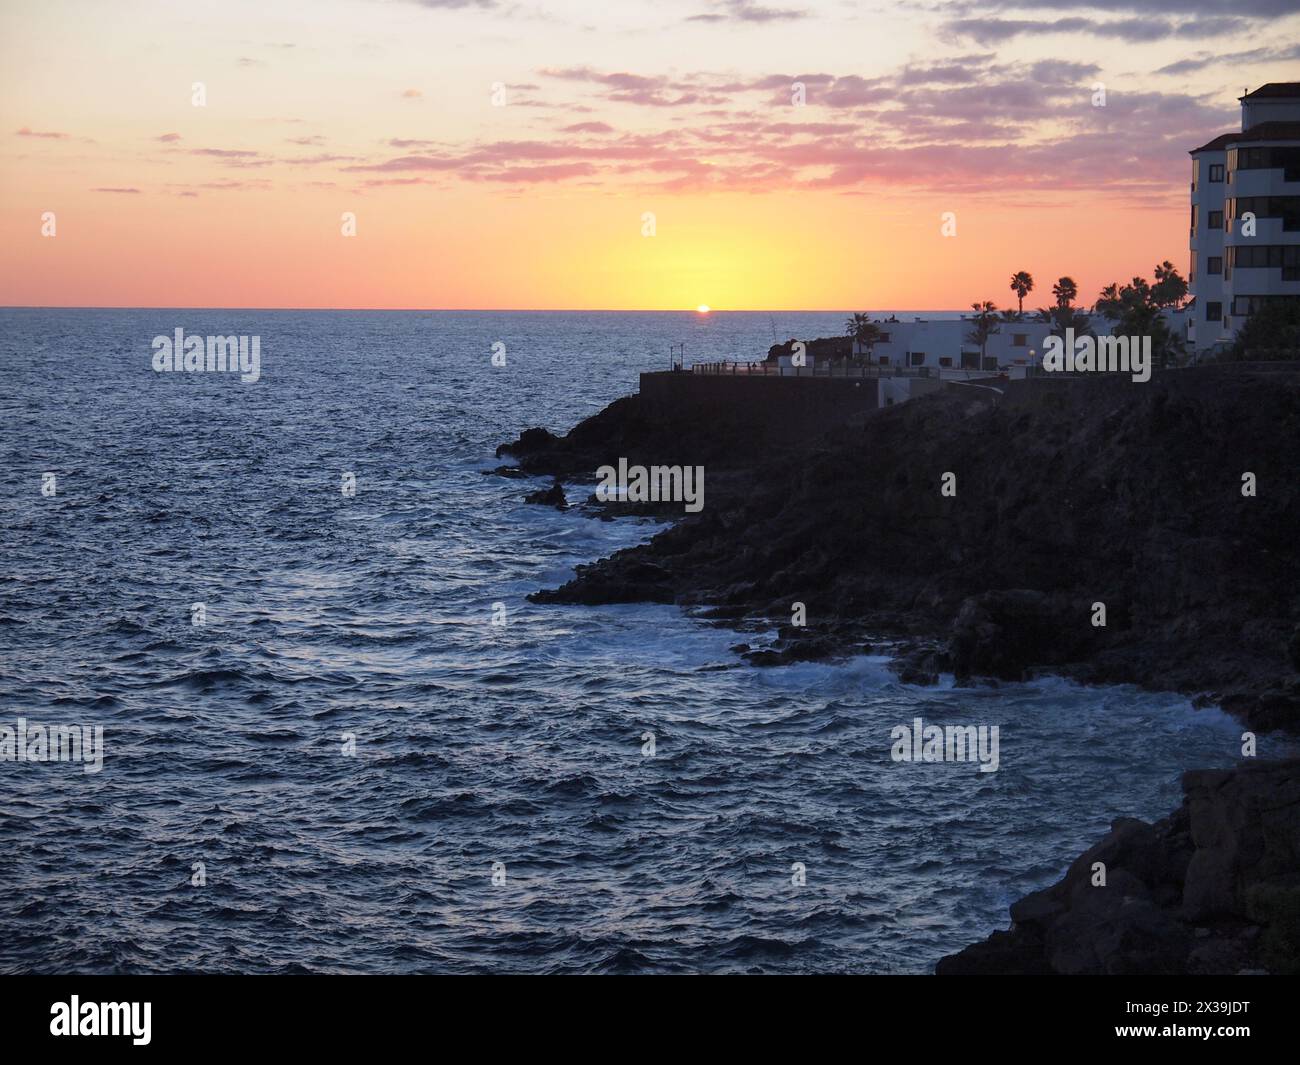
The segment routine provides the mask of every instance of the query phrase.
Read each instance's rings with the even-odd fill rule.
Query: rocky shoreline
[[[1115,821],[1109,835],[1076,859],[1060,882],[1011,905],[1012,927],[937,963],[937,975],[1231,974],[1244,973],[1294,974],[1300,971],[1300,760],[1273,763],[1247,763],[1228,771],[1190,771],[1183,776],[1184,800],[1178,811],[1153,825],[1129,818]]]
[[[755,636],[734,649],[756,666],[888,652],[902,681],[924,685],[951,671],[959,684],[994,684],[1051,672],[1087,683],[1124,683],[1187,693],[1203,705],[1219,705],[1253,731],[1300,732],[1300,485],[1300,379],[1295,374],[1208,369],[1162,373],[1143,385],[1113,379],[1013,382],[1000,394],[952,387],[787,441],[749,432],[740,411],[704,419],[641,395],[620,399],[561,438],[535,428],[497,450],[519,463],[500,472],[554,477],[535,502],[566,506],[564,482],[591,482],[596,467],[618,461],[706,466],[709,502],[702,513],[683,517],[680,505],[577,502],[599,517],[636,512],[676,519],[648,542],[579,568],[567,585],[533,594],[536,601],[588,604],[642,601],[678,604],[695,615]],[[1121,920],[1114,951],[1089,961],[1071,957],[1056,929],[1113,920],[1107,904],[1073,900],[1075,862],[1048,919],[1024,902],[1013,908],[1014,929],[946,961],[939,971],[1128,971],[1149,964],[1157,971],[1206,971],[1207,957],[1234,958],[1212,927],[1199,951],[1172,946],[1147,962]],[[1155,939],[1191,943],[1206,924],[1177,929],[1152,915],[1183,904],[1172,868],[1183,860],[1193,795],[1187,808],[1154,827],[1124,821],[1099,847],[1121,855],[1108,899],[1120,899],[1127,918],[1141,899]],[[1152,884],[1128,866],[1154,847],[1173,864]],[[1232,921],[1256,921],[1261,903],[1234,896]],[[1295,782],[1249,769],[1252,790]],[[1294,915],[1300,894],[1273,892]],[[1300,876],[1300,852],[1291,847],[1289,875]],[[1246,785],[1223,787],[1228,804]]]

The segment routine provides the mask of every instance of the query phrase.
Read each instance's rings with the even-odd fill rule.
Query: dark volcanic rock
[[[512,479],[523,479],[529,476],[525,471],[515,466],[501,465],[489,471],[482,471],[484,476],[499,476]]]
[[[888,668],[898,676],[900,681],[904,683],[927,686],[937,684],[942,673],[954,671],[954,664],[950,655],[940,648],[930,645],[902,648],[889,664]]]
[[[976,675],[985,675],[1012,681],[1024,680],[1030,669],[1057,666],[1077,660],[1093,638],[1087,604],[1029,589],[1014,589],[984,593],[964,600],[953,624],[950,644],[955,673],[959,680]]]
[[[561,510],[566,509],[567,503],[562,485],[557,480],[550,488],[534,491],[525,497],[525,503],[552,506]]]
[[[1125,380],[1009,382],[1003,400],[953,387],[884,410],[799,449],[756,448],[718,419],[689,420],[621,399],[562,438],[533,429],[508,448],[530,472],[588,471],[613,455],[650,456],[649,462],[711,462],[706,509],[660,532],[649,542],[587,567],[548,602],[626,602],[639,587],[650,601],[730,607],[742,618],[789,616],[791,602],[805,602],[810,616],[842,624],[856,651],[865,637],[950,637],[957,674],[1019,680],[1035,669],[1053,670],[1088,682],[1123,682],[1209,695],[1257,729],[1300,728],[1300,683],[1293,658],[1300,611],[1300,488],[1293,462],[1300,449],[1300,376],[1210,369],[1161,374],[1141,386]],[[653,581],[629,581],[625,568],[639,560],[658,567]],[[1258,496],[1241,496],[1242,471],[1256,474]],[[956,496],[939,491],[945,472],[956,475]],[[1094,602],[1107,608],[1104,628],[1090,622]],[[795,660],[778,647],[763,660]]]
[[[497,457],[508,455],[516,458],[519,468],[531,475],[549,475],[564,479],[590,478],[600,465],[615,465],[619,458],[626,458],[630,465],[706,465],[710,472],[737,468],[748,474],[753,469],[754,445],[743,410],[717,412],[714,417],[702,418],[692,411],[649,401],[638,395],[621,398],[559,438],[545,428],[526,429],[517,440],[497,447]]]
[[[849,358],[852,352],[852,338],[846,335],[841,337],[819,338],[804,341],[805,355],[811,358],[816,366],[829,361],[837,361]],[[773,345],[769,349],[766,361],[775,363],[782,356],[788,357],[794,355],[794,339]]]
[[[804,661],[819,661],[846,654],[842,642],[829,635],[815,633],[782,639],[770,647],[745,652],[742,656],[752,664],[759,666],[775,666]]]
[[[556,602],[585,603],[589,605],[634,602],[653,602],[668,603],[673,601],[665,569],[653,562],[637,559],[627,559],[620,565],[618,583],[614,586],[604,580],[596,587],[583,579],[589,566],[577,566],[574,580],[554,591],[538,591],[528,596],[529,600],[540,603]]]
[[[1107,836],[1077,859],[1060,882],[1011,905],[1012,928],[940,961],[935,970],[940,975],[1028,973],[1117,974],[1232,973],[1248,969],[1282,973],[1300,972],[1300,759],[1283,762],[1244,762],[1232,771],[1192,771],[1183,776],[1185,800],[1178,812],[1152,826],[1132,819],[1118,819]],[[1105,886],[1095,883],[1094,863],[1105,864]]]
[[[547,429],[539,427],[523,430],[518,440],[510,444],[503,444],[497,448],[495,454],[499,458],[505,455],[531,455],[553,448],[559,443],[559,439]]]
[[[1233,690],[1222,695],[1218,704],[1227,712],[1232,713],[1251,728],[1260,731],[1285,730],[1295,730],[1300,718],[1300,679],[1292,678],[1260,690],[1254,689]]]

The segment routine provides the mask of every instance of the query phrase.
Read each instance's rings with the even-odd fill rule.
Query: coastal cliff
[[[923,684],[952,671],[960,682],[1018,680],[1042,670],[1090,682],[1131,682],[1150,688],[1182,691],[1221,705],[1253,729],[1300,728],[1300,483],[1300,376],[1209,368],[1161,374],[1144,385],[1124,379],[1012,382],[1004,394],[955,387],[778,442],[770,426],[748,434],[741,422],[712,417],[702,424],[660,402],[623,398],[561,438],[535,428],[501,449],[529,473],[579,480],[623,456],[634,462],[704,464],[708,480],[708,504],[640,545],[583,567],[561,588],[534,593],[538,601],[584,603],[647,601],[678,603],[741,630],[778,629],[775,642],[743,651],[756,664],[834,657],[888,641],[903,679]],[[793,603],[806,604],[807,625],[790,625]],[[657,513],[682,518],[681,505],[656,504]],[[949,473],[954,495],[940,491]]]

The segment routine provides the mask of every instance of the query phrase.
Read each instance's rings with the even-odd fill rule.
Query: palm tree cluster
[[[1154,355],[1159,365],[1166,365],[1176,354],[1176,341],[1161,312],[1182,302],[1187,292],[1187,283],[1168,260],[1154,267],[1154,284],[1141,277],[1135,277],[1123,287],[1115,281],[1103,288],[1094,307],[1095,311],[1114,323],[1113,331],[1117,334],[1131,336],[1150,336]]]

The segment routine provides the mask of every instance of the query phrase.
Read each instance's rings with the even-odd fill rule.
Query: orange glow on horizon
[[[1027,269],[1036,281],[1025,310],[1046,306],[1055,279],[1073,276],[1085,305],[1108,283],[1150,274],[1166,258],[1187,274],[1187,150],[1232,126],[1241,81],[1283,80],[1283,68],[1208,65],[1186,79],[1129,73],[1189,58],[1187,42],[1080,39],[1080,57],[1118,84],[1105,108],[1090,104],[1093,78],[1054,64],[1060,45],[1026,35],[974,52],[891,0],[871,14],[873,77],[862,75],[861,17],[847,10],[770,23],[671,21],[649,2],[599,16],[578,0],[556,0],[548,21],[507,18],[496,7],[320,0],[309,23],[256,0],[192,7],[142,0],[129,7],[51,0],[0,16],[0,305],[43,306],[525,310],[708,310],[698,293],[729,310],[944,310],[986,300],[1013,309],[1010,274]],[[794,102],[781,74],[815,54],[817,70]],[[1026,116],[999,113],[986,86],[1025,102]],[[717,73],[717,49],[725,32],[736,69]],[[1300,15],[1274,19],[1280,39]],[[940,233],[946,214],[956,215],[956,236]]]

